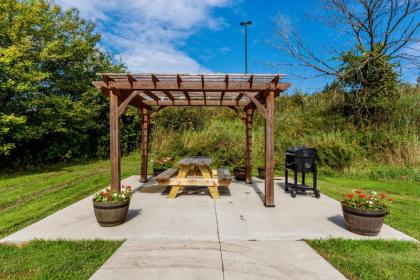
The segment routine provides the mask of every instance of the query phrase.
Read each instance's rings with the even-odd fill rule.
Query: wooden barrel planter
[[[234,167],[234,169],[233,170],[235,179],[239,181],[245,181],[246,177],[246,167]]]
[[[345,223],[348,230],[357,234],[369,236],[375,236],[379,233],[384,222],[384,219],[387,213],[387,209],[379,209],[371,210],[352,208],[342,204],[342,207]]]
[[[266,172],[264,167],[258,167],[258,170],[259,178],[265,179],[266,175]]]
[[[109,202],[101,202],[93,201],[94,211],[97,221],[101,226],[106,227],[110,227],[119,225],[125,222],[129,207],[130,199],[125,201]]]

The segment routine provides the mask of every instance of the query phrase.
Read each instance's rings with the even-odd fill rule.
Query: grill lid
[[[301,147],[293,147],[287,149],[286,153],[295,157],[306,157],[317,158],[317,151],[315,148]]]

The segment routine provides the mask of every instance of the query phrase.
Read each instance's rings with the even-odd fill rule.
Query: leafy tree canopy
[[[95,79],[95,72],[107,71],[118,72],[124,70],[124,66],[120,64],[113,64],[110,56],[98,47],[100,36],[95,30],[95,24],[80,17],[77,9],[63,10],[52,2],[43,0],[33,1],[3,0],[0,5],[0,165],[8,162],[13,158],[13,162],[26,161],[35,162],[62,159],[78,153],[95,154],[100,141],[107,132],[107,109],[105,100],[96,90],[92,90],[91,81]]]

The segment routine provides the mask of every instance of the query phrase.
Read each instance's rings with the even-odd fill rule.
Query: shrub
[[[356,158],[361,152],[361,148],[355,142],[349,143],[344,141],[339,133],[333,133],[329,134],[325,134],[315,138],[313,141],[312,145],[317,149],[320,162],[325,165],[332,168],[342,170],[345,168],[350,167],[353,162]]]
[[[220,166],[225,165],[229,166],[236,165],[244,165],[245,149],[245,125],[238,120],[234,121],[218,120],[213,120],[207,127],[200,131],[194,132],[185,132],[182,138],[183,145],[187,155],[207,156],[211,156],[215,165]]]

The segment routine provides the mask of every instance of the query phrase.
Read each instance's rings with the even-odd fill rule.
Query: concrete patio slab
[[[95,280],[144,279],[153,280],[202,279],[217,280],[217,279],[236,280],[272,279],[295,280],[314,279],[336,280],[347,279],[326,261],[318,255],[303,241],[233,241],[220,243],[213,241],[171,241],[155,242],[148,240],[128,240],[116,252],[90,279]]]
[[[268,208],[262,207],[264,185],[264,181],[254,178],[254,183],[251,185],[240,182],[236,182],[230,189],[231,196],[216,201],[216,207],[221,240],[294,240],[338,237],[350,239],[388,239],[415,240],[409,236],[385,224],[377,237],[368,237],[355,234],[346,229],[339,202],[323,194],[319,199],[309,195],[299,195],[293,199],[290,194],[284,192],[284,180],[275,180],[275,208]]]
[[[291,279],[308,280],[319,279],[330,280],[347,279],[333,267],[324,259],[317,254],[312,248],[303,241],[287,241],[236,241],[222,242],[221,247],[222,248],[225,279],[234,280],[273,279],[293,280]]]
[[[162,188],[155,190],[155,184],[143,184],[142,187],[151,186],[146,192],[138,192],[140,185],[138,176],[132,176],[123,180],[121,184],[130,185],[136,189],[133,195],[127,220],[124,224],[116,227],[100,227],[96,221],[94,214],[91,196],[65,208],[5,238],[1,241],[19,242],[35,239],[68,239],[72,240],[85,239],[108,239],[112,240],[133,239],[146,239],[205,240],[214,241],[218,240],[214,206],[214,201],[205,195],[197,196],[186,196],[180,197],[175,200],[169,200],[166,195],[161,195]]]
[[[239,182],[233,182],[228,191],[221,195],[221,199],[213,201],[206,193],[187,195],[181,195],[174,200],[170,200],[161,192],[165,189],[157,186],[153,181],[146,184],[140,184],[136,175],[123,180],[123,184],[129,184],[137,189],[134,194],[131,203],[127,222],[117,227],[105,228],[99,226],[95,220],[91,197],[82,200],[51,215],[1,240],[3,242],[17,242],[35,239],[120,239],[141,240],[147,239],[170,240],[195,240],[218,241],[220,236],[220,241],[237,240],[291,240],[338,237],[356,239],[372,239],[376,238],[389,239],[415,240],[409,236],[386,225],[377,237],[366,237],[351,233],[345,229],[339,202],[324,195],[319,199],[309,196],[298,196],[294,198],[284,192],[282,188],[283,181],[276,181],[275,196],[276,208],[265,208],[262,201],[264,182],[255,178],[252,186]]]
[[[106,262],[91,278],[93,280],[104,280],[137,279],[160,280],[169,279],[173,280],[180,279],[223,280],[223,274],[219,243],[216,241],[163,241],[157,242],[145,240],[127,240]]]

